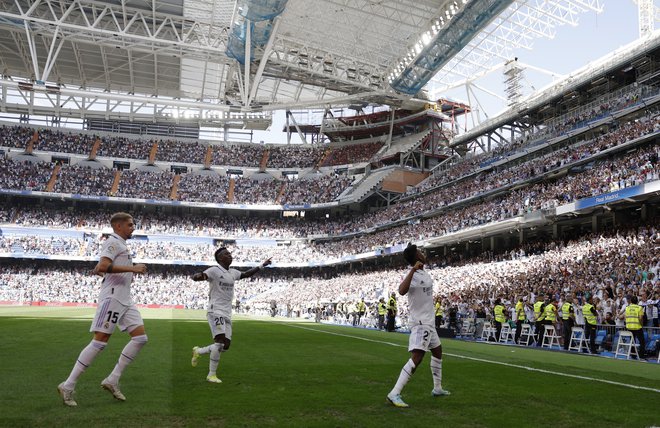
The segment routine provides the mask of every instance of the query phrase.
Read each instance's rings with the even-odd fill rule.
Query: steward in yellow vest
[[[645,341],[642,328],[643,324],[644,309],[638,305],[638,296],[630,296],[628,300],[631,303],[626,307],[624,316],[626,324],[626,329],[630,331],[633,334],[634,338],[638,340],[640,345],[639,350],[640,359],[645,357]]]
[[[378,328],[379,330],[383,330],[385,325],[385,317],[387,313],[387,308],[385,303],[384,298],[380,297],[377,307],[378,317]]]
[[[499,342],[502,328],[503,324],[506,322],[506,318],[505,307],[501,303],[501,299],[497,298],[495,302],[494,312],[496,331],[496,338]]]
[[[589,346],[592,353],[595,354],[597,353],[595,342],[596,333],[597,317],[597,311],[593,305],[592,298],[591,294],[587,293],[585,296],[585,303],[582,308],[583,314],[585,320],[585,324],[584,328],[585,332],[585,336],[589,341]]]
[[[397,302],[395,293],[393,292],[388,302],[387,311],[387,326],[386,328],[389,333],[395,331],[395,320],[397,312]]]
[[[537,346],[541,346],[541,337],[543,328],[542,324],[544,312],[544,308],[545,304],[543,300],[539,300],[534,303],[533,307],[534,311],[535,335],[536,343],[537,341]]]
[[[514,338],[514,343],[518,344],[522,329],[522,325],[526,317],[525,311],[524,309],[525,305],[524,304],[522,296],[518,301],[515,306],[516,320],[516,330]]]
[[[564,350],[568,350],[573,327],[575,318],[574,313],[574,309],[572,303],[572,298],[569,296],[567,296],[561,308],[562,310],[562,330],[563,346]]]
[[[444,323],[443,316],[443,309],[441,305],[441,301],[439,297],[438,297],[435,302],[434,310],[435,312],[435,325],[436,329],[441,328],[441,327]]]

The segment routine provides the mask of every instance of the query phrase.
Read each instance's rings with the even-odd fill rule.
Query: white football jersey
[[[207,276],[210,285],[209,294],[209,300],[207,308],[207,312],[217,314],[226,318],[231,319],[233,297],[234,295],[234,282],[241,278],[241,272],[235,269],[231,268],[227,270],[220,266],[214,266],[204,271]]]
[[[131,296],[130,287],[133,276],[133,272],[126,272],[124,273],[105,273],[102,283],[100,295],[98,301],[100,302],[109,297],[118,300],[121,304],[129,306],[133,304]],[[116,234],[112,232],[103,244],[98,258],[106,257],[112,260],[113,266],[132,266],[133,264],[131,255],[127,247],[125,240]]]
[[[409,319],[411,327],[415,325],[420,325],[435,326],[435,315],[433,297],[433,280],[429,273],[423,270],[418,270],[414,273],[408,293]]]

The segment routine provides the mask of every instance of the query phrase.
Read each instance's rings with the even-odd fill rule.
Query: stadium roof
[[[116,113],[127,103],[140,104],[144,116],[164,115],[174,107],[178,112],[196,110],[200,121],[219,116],[206,116],[201,111],[219,111],[224,119],[241,118],[264,111],[332,105],[347,105],[354,101],[400,105],[415,97],[424,98],[424,91],[409,96],[389,86],[397,75],[404,74],[421,87],[426,77],[408,71],[421,64],[433,64],[433,88],[449,87],[468,77],[487,72],[496,64],[509,59],[512,48],[530,47],[536,37],[553,37],[557,25],[576,25],[581,13],[602,10],[601,0],[384,0],[279,0],[285,4],[283,12],[270,20],[264,34],[268,36],[244,52],[255,59],[244,65],[226,52],[246,4],[256,0],[0,0],[0,83],[10,90],[18,90],[18,82],[33,81],[31,90],[64,96],[57,104],[48,97],[41,109],[58,109],[68,102],[82,111],[93,100]],[[493,17],[486,12],[496,7],[504,11]]]

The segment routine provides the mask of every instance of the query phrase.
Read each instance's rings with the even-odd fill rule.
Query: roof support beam
[[[59,29],[60,28],[56,28],[49,50],[45,65],[43,74],[41,80],[47,81],[51,71],[52,71],[53,67],[62,47],[64,43],[64,39],[58,37]],[[57,48],[55,46],[57,42]]]
[[[254,99],[256,95],[260,82],[262,76],[267,62],[270,56],[276,35],[280,24],[281,19],[279,16],[275,18],[271,34],[267,43],[264,49],[264,51],[259,63],[259,66],[255,75],[253,82],[246,105],[249,107]]]
[[[24,23],[29,50],[32,62],[33,70],[35,77],[36,81],[41,81],[36,50],[36,46],[34,36],[31,31],[28,22],[24,20]]]

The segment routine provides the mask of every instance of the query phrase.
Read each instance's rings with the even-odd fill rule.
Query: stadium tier
[[[0,8],[0,333],[0,427],[183,426],[308,427],[457,426],[657,426],[660,354],[660,33],[655,27],[660,11],[653,1],[409,0],[150,0],[144,1],[8,0]],[[581,25],[591,26],[589,38],[575,31]],[[583,17],[606,12],[595,24]],[[612,50],[597,60],[592,54]]]

